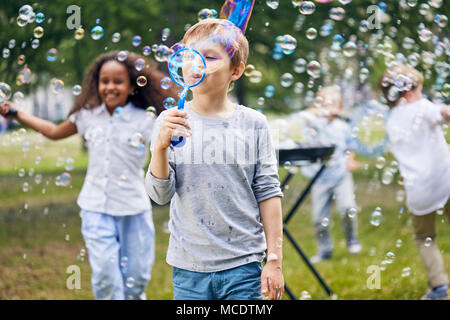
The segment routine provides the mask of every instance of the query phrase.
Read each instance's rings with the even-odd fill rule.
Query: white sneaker
[[[350,254],[357,254],[361,252],[362,248],[361,244],[357,242],[356,242],[349,244],[348,250]]]

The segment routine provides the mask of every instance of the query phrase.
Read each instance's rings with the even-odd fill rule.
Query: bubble
[[[163,102],[163,104],[166,109],[170,109],[174,107],[175,107],[176,103],[175,99],[171,97],[167,97]]]
[[[357,213],[357,209],[355,208],[351,208],[347,210],[347,215],[350,219],[354,219],[356,217]]]
[[[102,38],[104,34],[104,30],[102,26],[96,25],[91,30],[91,38],[94,40],[98,40]]]
[[[113,117],[119,118],[123,112],[124,108],[121,106],[117,106],[114,110],[113,115],[115,116]]]
[[[18,26],[20,27],[24,27],[28,22],[28,20],[26,16],[20,15],[16,20]]]
[[[314,2],[310,1],[302,1],[300,4],[299,8],[299,12],[304,15],[310,15],[314,13],[316,8]]]
[[[25,175],[25,169],[21,168],[18,170],[18,173],[19,177],[24,177]]]
[[[128,264],[128,257],[126,256],[122,256],[124,257],[121,257],[120,261],[120,265],[123,269],[127,268]]]
[[[42,181],[42,175],[40,174],[36,174],[35,178],[34,180],[36,184],[40,184]]]
[[[324,218],[323,220],[322,218],[321,225],[321,226],[326,227],[328,227],[329,223],[329,219],[328,218]]]
[[[433,35],[432,31],[429,28],[425,27],[423,28],[418,30],[419,38],[422,42],[426,42],[430,41]]]
[[[14,93],[13,97],[13,101],[19,103],[23,101],[25,97],[23,93],[20,91],[18,91]]]
[[[146,110],[146,114],[150,116],[156,116],[157,112],[156,108],[153,106],[149,106]]]
[[[255,66],[251,64],[249,64],[245,67],[244,74],[247,78],[248,77],[252,74],[250,73],[255,70]]]
[[[411,7],[415,7],[417,5],[418,1],[419,0],[407,0],[407,5]]]
[[[30,143],[29,141],[23,141],[22,146],[22,150],[23,152],[27,152],[29,151]]]
[[[117,55],[117,59],[122,62],[126,60],[128,56],[128,51],[124,50],[120,51],[119,51]]]
[[[419,12],[421,15],[426,16],[431,14],[431,9],[429,5],[424,3],[422,3],[419,7]]]
[[[444,28],[445,28],[448,22],[448,17],[442,14],[436,14],[434,20],[434,21],[439,27]]]
[[[138,47],[141,43],[142,39],[140,35],[136,35],[134,36],[133,36],[132,40],[132,44],[134,47]]]
[[[374,226],[378,227],[381,223],[382,217],[381,208],[378,207],[371,213],[370,218],[370,223]]]
[[[343,48],[343,52],[344,56],[349,57],[353,57],[357,52],[357,47],[356,43],[350,41],[346,43]]]
[[[121,38],[121,34],[118,32],[114,32],[116,33],[113,33],[112,37],[112,41],[113,43],[117,43],[119,42]]]
[[[410,267],[406,267],[402,269],[401,276],[404,277],[409,277],[411,272],[411,268]]]
[[[58,186],[67,187],[71,182],[71,176],[69,173],[65,172],[60,175],[56,177],[55,182],[56,185]]]
[[[277,0],[266,0],[266,2],[267,6],[274,10],[278,8],[279,5],[279,1]]]
[[[72,171],[74,168],[74,159],[71,158],[67,158],[65,162],[65,169],[68,171]]]
[[[250,73],[249,80],[252,83],[257,83],[261,82],[262,78],[262,73],[258,70],[254,70]]]
[[[392,252],[387,252],[385,256],[385,261],[389,264],[393,263],[395,259],[395,254]]]
[[[321,70],[321,66],[319,62],[315,60],[311,60],[307,65],[306,71],[307,69],[307,74],[311,76],[313,78],[318,78],[320,75]]]
[[[432,245],[433,241],[434,240],[430,237],[426,237],[424,241],[424,246],[426,247],[430,247]]]
[[[137,132],[132,135],[132,136],[129,140],[130,145],[134,147],[138,147],[139,145],[144,143],[145,142],[143,137],[141,133]]]
[[[64,82],[62,80],[55,78],[54,77],[51,81],[51,89],[54,94],[59,94],[63,91],[64,87]]]
[[[147,83],[147,78],[144,76],[138,76],[136,80],[136,84],[140,87],[144,87]]]
[[[138,58],[137,60],[136,58],[135,64],[135,68],[137,71],[141,71],[145,66],[145,60],[142,58]]]
[[[281,85],[284,87],[289,87],[293,84],[294,78],[292,74],[288,73],[284,73],[281,77],[280,79],[281,81]]]
[[[315,28],[311,27],[306,30],[306,37],[308,40],[312,40],[316,39],[317,35],[317,30]]]
[[[305,290],[301,292],[301,295],[299,299],[302,300],[311,300],[311,296],[309,292]]]
[[[8,83],[0,82],[0,103],[2,103],[5,101],[9,100],[11,96],[11,87],[7,84]]]
[[[204,20],[212,17],[213,14],[211,10],[206,8],[204,8],[199,11],[197,15],[198,21]]]
[[[283,53],[286,55],[292,54],[295,50],[297,46],[297,40],[292,36],[288,34],[287,34],[278,38],[277,36],[278,40],[277,43],[279,43]]]
[[[267,98],[272,98],[274,95],[275,91],[275,87],[271,85],[267,85],[265,88],[264,92],[264,96]]]
[[[72,93],[75,97],[76,96],[80,95],[82,91],[82,87],[79,85],[77,84],[73,86],[72,89]]]
[[[172,81],[170,77],[164,77],[163,79],[162,77],[160,84],[162,89],[166,90],[170,88],[172,84]]]
[[[399,202],[403,202],[405,198],[405,194],[406,195],[404,190],[398,190],[396,194],[396,201]]]
[[[436,8],[440,8],[442,5],[443,4],[443,0],[428,0],[428,4],[432,7]]]
[[[29,183],[28,182],[24,182],[22,186],[23,193],[24,192],[28,192],[30,189]]]
[[[129,277],[127,278],[125,283],[128,288],[130,288],[134,287],[135,283],[135,279],[133,277]]]
[[[386,168],[383,172],[382,177],[382,183],[386,185],[391,184],[394,178],[394,175],[391,170],[390,168]]]
[[[58,50],[55,49],[57,48],[50,48],[52,49],[48,50],[47,55],[47,61],[52,62],[56,61],[56,60],[58,57]]]
[[[335,7],[330,9],[329,16],[332,20],[339,21],[343,20],[345,16],[345,9],[344,9],[341,7]]]
[[[148,56],[150,55],[152,51],[151,47],[147,45],[148,46],[144,46],[143,49],[143,54],[144,56]]]
[[[155,51],[155,52],[154,56],[156,61],[161,62],[167,62],[172,54],[173,54],[173,51],[171,49],[164,45],[159,45]]]
[[[84,29],[82,28],[77,28],[79,29],[75,29],[75,40],[80,40],[84,38]]]
[[[39,26],[35,28],[34,27],[33,33],[34,37],[39,39],[40,38],[44,35],[44,28],[40,26]]]
[[[400,239],[399,238],[396,242],[396,247],[399,248],[402,246],[402,240]]]
[[[39,47],[40,43],[39,39],[33,39],[31,43],[32,50],[33,49],[37,49]]]
[[[40,12],[36,14],[35,19],[36,23],[41,23],[45,21],[45,14],[41,12]]]
[[[302,73],[306,70],[306,66],[307,62],[306,60],[302,58],[299,58],[295,61],[294,66],[294,71],[297,73]]]

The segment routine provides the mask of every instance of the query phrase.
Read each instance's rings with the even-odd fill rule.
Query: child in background
[[[2,103],[0,110],[0,114],[9,118],[13,118],[52,140],[59,140],[78,133],[86,137],[89,154],[89,162],[85,181],[77,202],[81,209],[82,225],[82,233],[88,250],[89,260],[92,270],[92,287],[96,299],[146,299],[145,289],[151,276],[151,270],[154,263],[154,228],[152,218],[151,204],[145,191],[143,167],[146,161],[146,146],[150,141],[155,119],[154,114],[147,113],[145,109],[153,105],[159,113],[163,110],[162,100],[170,93],[174,98],[177,94],[161,90],[160,81],[165,75],[157,71],[154,62],[138,72],[135,67],[136,60],[144,58],[131,52],[126,57],[116,52],[111,52],[99,56],[90,67],[83,82],[82,93],[77,97],[67,120],[58,125],[46,120],[41,119],[18,109],[9,101]],[[149,84],[143,87],[137,85],[136,80],[140,75],[145,76]]]
[[[310,259],[312,263],[317,263],[323,260],[332,258],[333,244],[330,238],[329,227],[331,220],[331,209],[334,198],[336,202],[338,211],[341,217],[344,233],[347,241],[348,251],[352,254],[357,254],[362,250],[357,235],[357,210],[354,193],[354,185],[351,172],[359,167],[359,163],[355,161],[353,152],[349,151],[351,144],[351,130],[349,125],[339,118],[343,108],[342,97],[338,86],[329,86],[321,89],[317,92],[314,107],[305,111],[310,115],[304,118],[308,118],[311,126],[317,129],[317,135],[335,146],[335,150],[328,162],[326,168],[313,186],[311,192],[313,215],[313,223],[315,228],[318,245],[318,253]],[[319,169],[319,164],[302,167],[302,172],[305,176],[312,177]]]
[[[186,104],[184,111],[176,110],[165,111],[158,117],[152,141],[152,158],[146,178],[147,192],[154,201],[163,205],[171,200],[169,225],[170,235],[167,263],[173,266],[173,281],[174,299],[260,299],[267,293],[266,299],[280,299],[283,293],[284,283],[282,272],[282,239],[281,192],[278,176],[277,162],[265,116],[254,110],[231,102],[227,95],[231,83],[239,79],[243,73],[248,55],[248,42],[241,30],[228,20],[216,19],[205,19],[191,27],[182,39],[185,45],[201,52],[206,60],[208,72],[202,83],[192,89],[193,99]],[[183,136],[187,141],[182,148],[171,147],[172,136]],[[262,262],[267,248],[267,262],[262,269]]]
[[[387,124],[387,129],[391,151],[398,161],[400,172],[403,176],[406,195],[406,203],[408,210],[411,214],[415,242],[422,260],[426,268],[430,290],[422,299],[448,299],[448,276],[445,271],[443,259],[435,241],[435,214],[438,210],[443,211],[450,222],[450,152],[440,125],[450,121],[450,107],[437,105],[422,97],[423,76],[420,72],[409,66],[398,65],[393,68],[386,70],[380,79],[379,86],[389,104],[392,108]]]

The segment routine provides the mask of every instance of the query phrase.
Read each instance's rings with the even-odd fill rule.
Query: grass
[[[75,137],[53,143],[35,134],[25,133],[20,137],[12,136],[0,138],[0,244],[0,299],[93,299],[90,282],[90,269],[86,248],[81,235],[81,222],[76,200],[84,179],[88,156],[81,150],[80,137]],[[381,171],[375,167],[375,159],[359,158],[363,165],[354,175],[356,190],[356,200],[360,208],[358,219],[359,234],[363,249],[361,254],[352,257],[347,252],[338,213],[334,211],[330,225],[335,248],[333,258],[317,265],[317,270],[336,294],[338,299],[418,299],[427,289],[427,278],[412,237],[410,221],[406,211],[400,211],[405,204],[397,198],[397,191],[401,189],[397,177],[389,185],[381,184]],[[153,205],[153,215],[156,231],[156,262],[152,272],[152,278],[147,288],[147,298],[152,299],[172,299],[171,267],[166,264],[165,258],[169,236],[163,227],[168,218],[168,206]],[[287,284],[299,299],[303,291],[307,291],[313,299],[330,299],[285,237],[284,249],[283,273]],[[308,257],[316,253],[315,236],[311,221],[309,196],[286,226]],[[446,270],[450,274],[450,240],[449,227],[442,216],[437,216],[437,241],[443,254]],[[283,209],[286,214],[307,182],[298,172],[284,192]],[[67,289],[66,284],[69,274],[65,271],[71,265],[79,266],[81,273],[81,289]],[[63,167],[67,158],[74,159],[74,169],[70,171],[72,183],[66,187],[57,186],[54,179],[67,169]],[[369,289],[367,285],[370,275],[366,270],[373,265],[381,267],[380,289]],[[370,214],[377,207],[381,208],[383,216],[381,225],[377,227],[370,224]],[[388,252],[394,253],[395,259],[389,264],[383,263]],[[22,151],[23,141],[30,141],[29,151]],[[402,276],[403,268],[410,268],[410,276]],[[285,168],[280,168],[280,181],[287,172]],[[394,159],[386,154],[386,166]],[[38,174],[43,175],[39,184],[36,178]],[[25,175],[19,176],[20,169],[24,169]],[[23,189],[24,182],[28,182],[28,188]],[[36,165],[36,156],[41,157]]]

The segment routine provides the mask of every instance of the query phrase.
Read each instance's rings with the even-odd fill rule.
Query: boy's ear
[[[237,80],[241,77],[244,72],[245,68],[245,66],[244,62],[241,61],[238,66],[236,66],[233,70],[232,76],[231,79],[232,81],[236,81]]]

